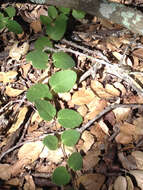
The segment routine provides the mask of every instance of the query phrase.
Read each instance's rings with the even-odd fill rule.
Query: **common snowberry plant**
[[[73,87],[76,82],[77,78],[77,73],[71,69],[75,66],[75,63],[71,56],[64,52],[60,51],[52,54],[52,58],[54,66],[60,70],[52,75],[49,80],[47,84],[38,83],[29,88],[27,92],[27,99],[31,102],[33,102],[39,113],[42,118],[47,121],[52,121],[50,120],[55,119],[66,129],[61,135],[61,141],[64,145],[69,146],[74,146],[78,141],[80,137],[80,134],[77,130],[73,129],[77,127],[82,123],[82,119],[81,115],[77,112],[71,109],[62,109],[57,112],[56,108],[55,108],[51,102],[55,93],[60,93],[69,92]],[[33,66],[38,69],[46,69],[48,66],[48,52],[43,51],[48,47],[53,48],[53,42],[59,40],[63,37],[66,30],[67,25],[68,15],[71,9],[65,8],[59,8],[57,9],[51,5],[48,9],[48,16],[41,15],[40,17],[42,24],[46,25],[46,36],[41,37],[36,40],[35,45],[35,50],[28,53],[26,57],[27,61],[31,61]],[[60,186],[65,185],[70,182],[70,175],[65,167],[61,166],[55,169],[52,176],[52,181],[56,184]],[[75,171],[82,169],[82,158],[79,152],[75,152],[68,158],[67,163],[68,167]],[[51,150],[57,150],[59,143],[57,137],[52,135],[47,135],[43,141],[44,145],[48,147]],[[80,11],[73,10],[72,15],[76,18],[80,19],[84,17],[84,13]]]

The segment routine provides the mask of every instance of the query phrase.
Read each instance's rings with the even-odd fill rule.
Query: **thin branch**
[[[96,121],[106,114],[107,113],[111,111],[116,108],[120,107],[124,108],[129,107],[133,108],[131,107],[136,108],[142,106],[143,106],[143,104],[112,104],[114,105],[110,105],[108,106],[94,118],[84,125],[79,129],[76,129],[81,133],[88,128]]]

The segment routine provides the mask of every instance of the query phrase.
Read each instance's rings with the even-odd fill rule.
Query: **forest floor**
[[[56,71],[52,65],[52,59],[49,60],[50,65],[47,72],[33,68],[32,64],[26,61],[26,55],[29,50],[33,48],[33,44],[40,36],[45,35],[44,29],[39,20],[40,14],[47,14],[48,6],[43,5],[19,4],[13,4],[17,11],[18,20],[24,29],[24,31],[21,35],[17,35],[5,29],[0,31],[0,163],[0,190],[20,189],[29,190],[40,190],[45,189],[54,190],[63,189],[68,190],[72,189],[99,190],[143,190],[143,89],[143,37],[133,33],[118,25],[88,15],[83,19],[79,21],[70,18],[67,31],[63,39],[55,43],[57,47],[75,51],[69,53],[74,59],[76,63],[75,69],[78,75],[78,81],[72,90],[67,93],[59,93],[57,99],[60,108],[70,108],[79,112],[83,118],[83,123],[79,128],[81,131],[81,136],[76,146],[67,150],[68,152],[72,152],[76,150],[81,153],[83,160],[83,165],[82,170],[75,172],[71,172],[72,179],[69,185],[63,187],[59,187],[52,183],[51,176],[57,166],[66,166],[67,156],[61,147],[54,151],[47,150],[42,143],[42,139],[48,134],[61,132],[63,130],[61,125],[55,120],[48,122],[41,119],[33,104],[26,99],[26,93],[28,88],[39,81],[43,81]],[[9,4],[5,4],[0,8],[5,8]],[[27,52],[27,44],[29,48]]]

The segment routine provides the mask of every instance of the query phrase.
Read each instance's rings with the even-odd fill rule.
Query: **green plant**
[[[76,82],[77,78],[77,74],[72,68],[75,67],[75,63],[71,56],[64,52],[60,51],[52,54],[53,66],[60,69],[49,78],[48,84],[44,84],[38,83],[29,88],[26,95],[28,100],[34,103],[40,115],[44,120],[50,121],[55,118],[61,124],[63,128],[67,129],[61,135],[61,141],[59,144],[59,140],[56,136],[48,135],[44,138],[43,142],[45,146],[52,150],[56,150],[61,143],[67,146],[74,146],[78,141],[80,137],[80,133],[76,130],[74,128],[78,127],[82,122],[82,118],[80,114],[74,110],[70,109],[62,109],[57,112],[56,108],[53,106],[54,96],[57,93],[62,93],[70,91],[73,87]],[[33,66],[38,69],[46,69],[48,66],[49,52],[49,48],[47,52],[47,47],[52,48],[54,41],[58,41],[63,37],[66,30],[67,25],[68,15],[71,9],[63,8],[61,7],[57,9],[51,5],[48,9],[48,16],[40,16],[41,21],[46,27],[46,36],[38,38],[35,43],[35,50],[28,53],[26,57],[27,61],[31,61]],[[64,185],[70,182],[70,175],[65,167],[62,166],[55,169],[52,176],[52,181],[58,185]],[[80,154],[75,151],[67,160],[68,165],[66,166],[75,171],[82,169],[82,158]],[[73,11],[73,15],[78,17],[78,11]],[[81,11],[79,16],[81,19]]]
[[[23,31],[22,27],[21,27],[17,21],[13,20],[14,15],[15,17],[16,12],[15,8],[11,6],[7,7],[4,11],[4,13],[0,12],[0,29],[2,29],[6,27],[8,28],[8,30],[17,34],[22,33]]]

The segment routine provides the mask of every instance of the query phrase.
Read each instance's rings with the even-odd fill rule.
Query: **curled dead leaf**
[[[6,86],[6,90],[5,91],[6,95],[10,96],[11,97],[15,97],[19,95],[25,91],[26,90],[22,90],[11,88],[10,86]]]
[[[40,141],[35,141],[37,142],[32,142],[26,143],[19,149],[18,156],[19,160],[24,159],[22,158],[29,159],[31,163],[38,159],[38,158],[44,147],[44,144]]]
[[[132,181],[130,177],[128,176],[126,176],[127,186],[127,190],[134,190],[134,186]]]
[[[141,190],[143,189],[143,170],[130,170],[129,173],[132,174],[135,178],[137,182],[138,186],[139,188],[140,186]]]
[[[134,135],[136,127],[136,126],[126,122],[125,122],[120,126],[119,127],[120,131],[125,134],[130,135]]]
[[[132,135],[128,135],[122,132],[120,132],[115,138],[116,142],[122,144],[128,144],[132,142],[133,140],[133,139]]]
[[[96,80],[92,80],[91,83],[91,89],[101,98],[107,98],[105,99],[111,98],[115,96],[117,96],[118,93],[118,97],[120,95],[120,91],[116,89],[113,85],[107,85],[106,90],[103,86],[101,82],[100,84],[100,82]]]
[[[121,107],[114,109],[113,112],[115,115],[117,123],[118,122],[126,120],[130,113],[131,113],[131,109],[129,108],[119,108]]]
[[[11,175],[11,166],[8,164],[0,164],[0,179],[5,180],[6,180],[10,179]]]
[[[96,190],[100,190],[100,189],[103,184],[105,180],[105,176],[101,174],[87,174],[85,175],[84,175],[78,178],[77,181],[78,189],[80,189],[80,184],[82,184],[86,190],[91,190],[95,189],[96,186]]]
[[[85,140],[84,141],[84,145],[83,143],[82,149],[85,153],[90,149],[94,142],[94,138],[92,134],[88,131],[84,131],[81,137],[81,139]]]
[[[28,110],[28,108],[24,106],[25,107],[21,108],[19,113],[18,116],[16,123],[13,124],[9,130],[8,133],[13,133],[14,132],[20,127],[24,120],[27,112]]]
[[[127,183],[126,178],[122,176],[118,176],[115,181],[114,184],[114,190],[127,190]]]
[[[19,61],[21,57],[21,56],[26,55],[29,49],[29,43],[28,42],[24,42],[21,46],[18,46],[18,42],[16,42],[11,48],[9,54],[10,57],[15,60]]]
[[[16,77],[18,73],[15,71],[10,71],[8,72],[0,72],[0,82],[1,82],[5,83],[3,84],[13,82],[15,77]]]
[[[88,89],[87,90],[83,89],[82,89],[78,91],[73,94],[71,102],[74,104],[79,105],[88,104],[89,103],[94,99],[95,95],[92,90]]]
[[[137,166],[138,169],[143,170],[143,152],[139,151],[133,151],[131,154],[135,159]]]

